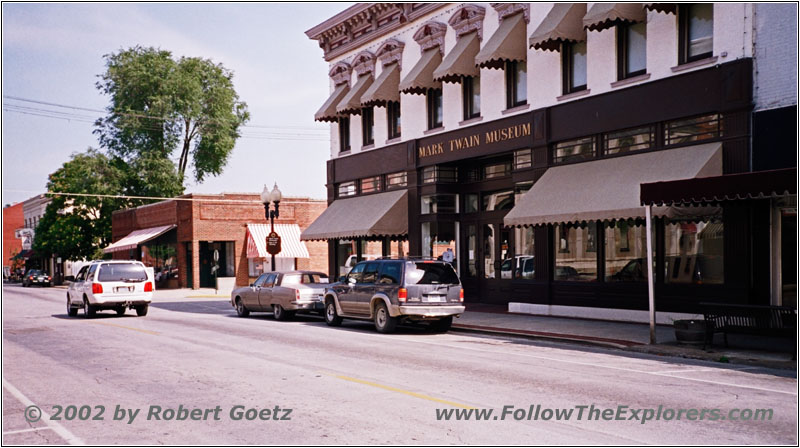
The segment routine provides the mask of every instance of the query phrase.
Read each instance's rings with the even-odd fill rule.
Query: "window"
[[[511,162],[505,162],[501,163],[498,163],[486,165],[483,168],[483,179],[489,179],[508,176],[511,174]]]
[[[387,189],[398,188],[407,186],[407,172],[399,172],[395,173],[387,174],[386,177]]]
[[[361,279],[358,283],[369,283],[369,284],[377,282],[377,275],[380,267],[379,263],[368,263],[364,269],[364,273]]]
[[[555,241],[555,262],[554,281],[597,281],[597,252],[593,250],[594,244],[592,237],[593,233],[590,229],[595,228],[595,223],[593,222],[583,227],[576,226],[569,224],[556,224],[555,234],[560,236]]]
[[[361,118],[362,128],[362,146],[374,144],[374,109],[371,107],[362,108]]]
[[[458,285],[460,282],[458,277],[452,266],[448,264],[442,263],[407,262],[405,279],[407,285],[453,284]]]
[[[676,120],[665,123],[665,146],[722,137],[723,133],[721,116],[718,114],[712,114],[688,119]]]
[[[679,18],[679,41],[680,48],[679,63],[686,63],[710,57],[713,52],[713,4],[709,3],[695,4],[680,5],[678,14]]]
[[[467,120],[481,116],[480,103],[481,98],[480,83],[480,76],[469,76],[462,79],[463,107],[463,119]]]
[[[432,167],[425,167],[422,171],[422,184],[441,182],[439,183],[456,183],[458,180],[456,167],[446,167],[434,166]]]
[[[642,220],[622,220],[611,225],[605,224],[605,282],[646,282],[648,274],[646,260],[647,256],[646,235],[646,228]],[[654,228],[652,234],[655,239]],[[655,240],[652,245],[655,247]]]
[[[525,149],[523,150],[519,150],[514,152],[514,170],[518,170],[532,167],[532,151],[529,149]]]
[[[519,203],[519,201],[525,193],[527,193],[532,187],[534,183],[533,181],[527,181],[525,182],[520,182],[515,184],[514,189],[514,199],[515,203]]]
[[[350,151],[350,121],[349,117],[340,117],[338,122],[339,130],[339,149],[340,153],[344,153]]]
[[[722,284],[724,281],[724,227],[721,213],[713,216],[681,220],[666,219],[665,224],[664,242],[665,252],[665,283]]]
[[[389,263],[383,263],[380,271],[378,283],[383,284],[400,284],[400,281],[402,273],[402,263],[398,262],[393,262]]]
[[[652,126],[643,127],[614,132],[608,133],[603,135],[603,154],[608,155],[622,153],[632,152],[649,149],[654,146],[655,138],[655,128]]]
[[[587,49],[586,42],[575,42],[573,43],[564,43],[562,46],[562,65],[563,87],[563,93],[567,94],[587,89]]]
[[[381,191],[381,176],[374,176],[372,177],[365,178],[361,180],[361,193],[369,193]]]
[[[429,130],[439,128],[443,126],[443,106],[442,89],[428,89],[426,94],[427,110],[427,125]]]
[[[533,279],[535,274],[534,251],[534,227],[525,227],[521,228],[515,228],[515,256],[513,264],[513,278],[520,279]],[[501,270],[501,278],[511,277],[511,272],[506,273]]]
[[[395,139],[401,137],[401,113],[400,102],[389,101],[386,106],[387,110],[388,136],[389,139]]]
[[[618,79],[620,80],[644,74],[646,73],[646,22],[631,24],[623,24],[617,26],[617,35]]]
[[[527,65],[526,61],[507,61],[505,70],[506,78],[507,109],[522,105],[527,104]]]
[[[437,194],[435,195],[425,195],[421,197],[421,214],[442,213],[458,213],[458,195],[454,194]]]
[[[473,213],[479,211],[479,194],[466,194],[465,196],[464,213]]]
[[[348,283],[361,283],[361,281],[366,263],[358,263],[351,269],[347,275],[347,279]]]
[[[514,207],[514,190],[506,190],[504,191],[500,191],[483,194],[482,211],[508,210]]]
[[[440,222],[427,222],[421,223],[422,249],[422,256],[425,257],[441,259],[443,253],[449,249],[457,254],[456,240],[458,233],[458,222],[451,222],[442,221]],[[456,265],[455,258],[453,264]]]
[[[570,162],[590,159],[594,157],[595,151],[594,146],[595,146],[593,137],[586,137],[578,139],[557,143],[553,149],[553,163]]]
[[[338,191],[338,197],[345,197],[352,196],[356,194],[356,185],[355,181],[349,181],[351,182],[346,182],[339,184]]]

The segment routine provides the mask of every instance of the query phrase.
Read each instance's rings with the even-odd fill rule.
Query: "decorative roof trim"
[[[485,8],[476,5],[468,4],[460,8],[452,15],[448,21],[449,25],[455,30],[458,38],[473,31],[477,31],[478,40],[482,40],[483,34],[483,21],[485,14]]]
[[[438,46],[441,54],[444,55],[444,41],[447,25],[440,22],[432,21],[428,21],[423,24],[413,37],[416,42],[420,45],[421,53]]]
[[[359,76],[371,73],[374,73],[375,63],[376,58],[374,54],[368,50],[364,50],[357,54],[354,59],[352,63],[353,68]]]
[[[530,22],[530,5],[526,3],[491,3],[490,5],[497,11],[500,23],[507,18],[523,11],[525,23],[527,24]]]
[[[381,44],[376,53],[378,58],[384,67],[396,62],[402,69],[402,54],[405,44],[397,39],[391,38]]]
[[[349,84],[351,77],[352,69],[351,65],[343,61],[341,61],[333,65],[329,72],[329,77],[333,80],[335,85],[339,85],[345,83]]]

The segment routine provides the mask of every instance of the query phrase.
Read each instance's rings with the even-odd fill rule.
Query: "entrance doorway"
[[[234,242],[230,241],[216,242],[199,241],[200,281],[200,287],[205,288],[216,288],[216,278],[221,277],[235,277],[235,269]],[[218,259],[216,262],[214,257],[215,251],[218,255]]]
[[[465,287],[465,301],[470,302],[493,303],[506,303],[510,300],[513,262],[514,234],[511,228],[504,227],[501,219],[493,219],[462,222],[461,243],[462,252],[461,256],[466,262],[461,264],[461,270],[460,274]]]

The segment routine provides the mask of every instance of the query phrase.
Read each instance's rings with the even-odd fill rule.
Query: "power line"
[[[215,199],[194,198],[172,197],[159,197],[143,196],[121,195],[111,195],[83,193],[51,192],[48,191],[42,194],[52,196],[62,196],[91,197],[117,199],[151,200],[164,201],[175,201],[198,202],[240,203],[241,204],[254,204],[263,205],[263,203],[259,200]],[[279,201],[283,204],[303,204],[308,203],[303,201]],[[17,192],[36,193],[31,190],[26,190],[6,189],[7,192]],[[243,193],[246,194],[257,194],[255,193]]]

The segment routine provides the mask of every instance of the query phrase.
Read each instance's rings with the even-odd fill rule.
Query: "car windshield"
[[[438,262],[411,262],[407,263],[405,279],[407,285],[442,284],[459,284],[459,278],[450,264]]]
[[[143,265],[132,263],[105,263],[100,266],[97,281],[101,282],[122,281],[143,281],[147,279],[147,275]]]

